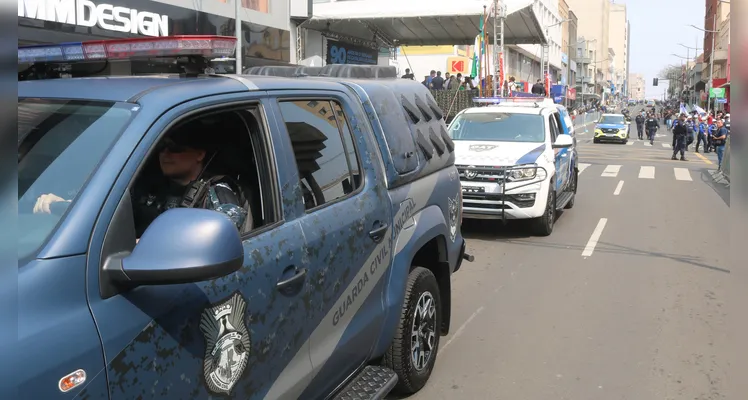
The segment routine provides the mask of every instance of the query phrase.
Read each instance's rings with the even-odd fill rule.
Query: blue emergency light
[[[138,57],[198,56],[209,57],[225,57],[233,55],[236,47],[236,38],[227,36],[183,35],[179,36],[119,39],[42,45],[18,47],[18,63],[59,62],[92,61],[101,60],[123,60]]]

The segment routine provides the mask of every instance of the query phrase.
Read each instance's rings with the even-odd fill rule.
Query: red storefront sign
[[[569,88],[567,91],[567,98],[570,100],[576,100],[576,89],[574,88]]]

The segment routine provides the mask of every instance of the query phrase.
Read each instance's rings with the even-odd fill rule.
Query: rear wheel
[[[396,372],[398,376],[398,382],[395,391],[404,394],[411,394],[420,390],[427,382],[432,372],[438,352],[440,337],[441,315],[441,304],[439,288],[436,278],[430,270],[422,267],[414,267],[408,277],[404,301],[399,323],[392,343],[383,358],[383,364]]]
[[[577,169],[575,168],[572,178],[571,190],[573,194],[571,198],[568,202],[564,208],[569,209],[573,208],[575,200],[575,196],[577,191],[578,185],[578,176],[579,174]]]

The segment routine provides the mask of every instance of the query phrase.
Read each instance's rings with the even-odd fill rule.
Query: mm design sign
[[[87,27],[98,27],[105,30],[149,36],[168,36],[168,16],[104,3],[98,4],[88,0],[18,0],[18,17],[28,18]]]

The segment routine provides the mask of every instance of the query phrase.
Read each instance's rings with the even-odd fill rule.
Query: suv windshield
[[[70,204],[74,202],[79,192],[131,118],[134,105],[103,102],[36,99],[19,99],[18,106],[18,247],[18,259],[27,259],[45,242],[55,229]],[[65,200],[42,211],[38,201],[41,195],[51,194]]]
[[[624,116],[605,115],[604,116],[603,115],[598,123],[601,124],[612,124],[621,125],[625,124]]]
[[[453,140],[480,141],[523,142],[543,142],[545,138],[545,128],[542,116],[534,114],[504,113],[489,112],[485,113],[462,113],[450,124],[449,135]]]

